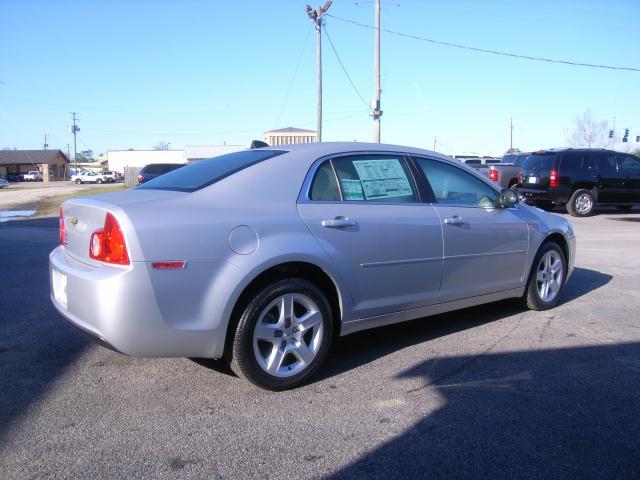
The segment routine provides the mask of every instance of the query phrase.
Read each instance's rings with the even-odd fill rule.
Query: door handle
[[[330,220],[322,220],[321,225],[324,227],[331,228],[354,227],[358,225],[357,222],[346,217],[340,216]]]
[[[444,219],[444,223],[450,225],[461,225],[467,222],[461,217],[457,215],[453,215],[452,217]]]

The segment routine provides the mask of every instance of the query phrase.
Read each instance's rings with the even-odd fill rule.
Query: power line
[[[531,56],[493,50],[485,49],[464,45],[436,40],[429,38],[416,35],[399,32],[387,29],[380,29],[384,32],[398,36],[456,48],[473,51],[529,60],[563,64],[575,66],[580,66],[585,67],[640,72],[640,68],[624,67],[585,63]],[[326,15],[329,17],[364,28],[375,30],[376,27],[329,14]]]
[[[283,114],[290,95],[291,90],[296,77],[307,46],[308,42],[312,29],[310,28],[305,39],[303,46],[301,51],[293,74],[288,86],[282,106],[279,114],[276,121],[278,125]]]
[[[324,27],[324,31],[326,35],[332,49],[339,63],[349,82],[353,88],[355,92],[365,105],[369,108],[369,104],[363,97],[358,90],[351,78],[339,56],[325,25]]]

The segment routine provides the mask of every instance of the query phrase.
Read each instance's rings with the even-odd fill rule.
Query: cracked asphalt
[[[313,384],[281,394],[259,390],[231,375],[222,363],[185,359],[135,359],[93,345],[62,319],[49,302],[47,255],[57,242],[57,218],[1,223],[0,229],[0,479],[54,478],[228,478],[289,479],[318,478],[640,478],[640,251],[638,247],[640,212],[636,209],[629,213],[602,212],[588,219],[572,219],[578,240],[576,269],[556,310],[531,313],[507,301],[355,334],[339,340]]]

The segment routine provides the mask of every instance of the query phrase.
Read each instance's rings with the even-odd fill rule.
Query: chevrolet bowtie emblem
[[[74,216],[70,219],[70,223],[75,226],[78,222],[78,218]]]

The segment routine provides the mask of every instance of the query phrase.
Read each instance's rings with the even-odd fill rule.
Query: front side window
[[[405,161],[401,156],[389,155],[359,155],[357,156],[342,157],[332,160],[344,201],[363,201],[395,203],[417,202],[418,198],[416,188],[410,171]]]
[[[446,163],[430,159],[418,158],[417,162],[424,174],[434,194],[437,203],[445,205],[460,205],[484,207],[496,207],[498,203],[498,196],[496,191],[488,185],[462,169]]]

